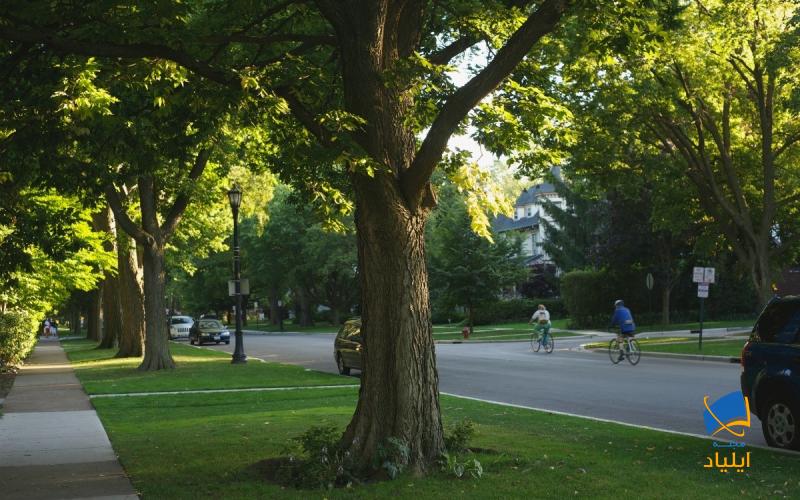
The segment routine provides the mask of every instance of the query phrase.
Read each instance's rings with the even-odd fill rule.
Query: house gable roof
[[[532,217],[523,217],[515,220],[504,215],[499,215],[494,220],[492,224],[494,230],[499,233],[513,230],[530,229],[536,228],[539,224],[539,216],[535,215]]]

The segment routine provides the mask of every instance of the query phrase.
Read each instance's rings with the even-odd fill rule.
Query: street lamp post
[[[234,228],[233,235],[233,253],[234,275],[235,297],[236,308],[235,315],[235,348],[232,357],[232,364],[242,364],[246,363],[247,358],[244,352],[242,334],[242,300],[241,287],[239,233],[238,228],[238,211],[241,203],[242,195],[242,190],[236,184],[227,192],[233,215]]]

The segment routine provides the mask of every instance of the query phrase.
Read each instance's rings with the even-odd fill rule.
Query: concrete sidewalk
[[[59,341],[41,338],[31,357],[17,376],[13,386],[3,404],[0,420],[0,499],[72,499],[81,498],[138,499],[137,495],[116,456],[105,431],[85,392],[76,377]]]

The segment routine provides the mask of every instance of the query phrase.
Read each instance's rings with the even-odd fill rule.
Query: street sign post
[[[704,318],[704,299],[709,297],[709,285],[715,282],[715,268],[711,267],[693,267],[693,282],[698,283],[697,293],[700,303],[700,317],[699,340],[699,349],[702,349],[703,324]]]
[[[652,273],[648,273],[646,277],[645,283],[648,290],[648,313],[652,313],[652,301],[651,299],[652,295],[652,291],[654,284],[654,279]]]

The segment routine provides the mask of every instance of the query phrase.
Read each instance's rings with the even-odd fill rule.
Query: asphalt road
[[[437,361],[442,392],[647,426],[702,435],[706,434],[703,422],[703,396],[708,395],[713,400],[739,388],[740,365],[736,364],[643,357],[636,367],[624,361],[617,365],[611,363],[607,354],[575,351],[575,347],[589,340],[556,339],[556,349],[552,354],[532,353],[527,342],[456,344],[437,344]],[[245,351],[248,356],[300,365],[316,370],[337,373],[332,351],[333,334],[284,334],[250,335],[244,336]],[[765,445],[758,420],[754,415],[752,427],[747,434],[747,443]],[[214,348],[233,352],[233,344]]]

